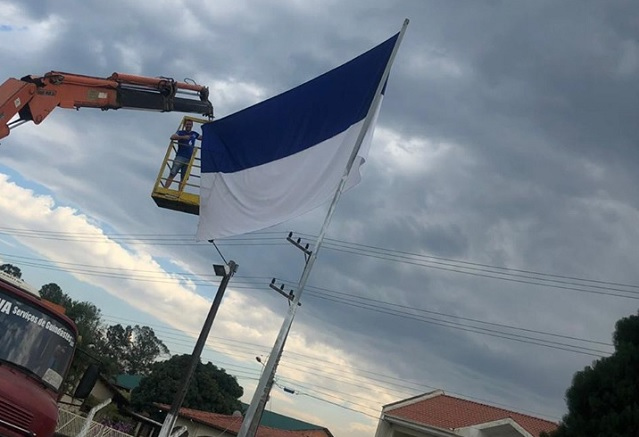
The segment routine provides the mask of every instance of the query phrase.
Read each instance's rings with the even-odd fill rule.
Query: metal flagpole
[[[287,313],[256,389],[237,436],[242,437],[254,437],[256,433],[272,387],[277,367],[303,291],[320,248],[322,244],[330,222],[347,181],[352,167],[381,100],[382,93],[390,72],[391,67],[408,24],[409,20],[405,19],[401,30],[377,89],[370,109],[364,121],[362,128],[359,133],[343,174],[328,211],[312,252],[307,261]]]

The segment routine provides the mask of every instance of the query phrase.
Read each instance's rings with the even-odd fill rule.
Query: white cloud
[[[37,194],[16,184],[6,175],[0,173],[0,215],[17,230],[37,230],[41,232],[58,232],[79,237],[65,241],[65,250],[59,250],[59,242],[42,238],[26,238],[17,234],[14,238],[37,254],[63,267],[69,264],[90,264],[102,270],[122,273],[123,277],[113,278],[70,272],[78,281],[95,286],[158,320],[186,333],[199,332],[211,304],[210,300],[201,296],[191,281],[166,271],[147,253],[121,245],[107,236],[96,221],[72,208],[58,205],[51,196]],[[256,304],[251,296],[236,292],[230,285],[215,322],[215,337],[271,347],[279,332],[282,316]],[[278,377],[291,380],[302,385],[332,387],[342,385],[350,387],[359,376],[352,369],[357,357],[324,343],[313,341],[301,332],[308,331],[303,318],[297,321],[287,342],[286,352],[305,355],[305,360],[315,360],[342,369],[338,374],[329,372],[329,378],[308,372],[304,367],[286,365],[286,357],[279,368]],[[370,400],[364,403],[375,409],[381,400],[390,401],[394,397],[378,389],[372,391],[360,384],[352,394]],[[209,347],[223,355],[229,353],[234,360],[253,364],[253,358],[243,359],[224,347],[220,348],[217,340],[210,338]],[[282,410],[294,412],[300,404],[292,405],[289,397],[274,393]],[[297,411],[294,415],[302,419],[327,426],[322,416],[314,414],[301,414]],[[370,423],[355,426],[364,430],[370,429]],[[150,279],[151,282],[133,280]],[[252,390],[250,382],[245,388]],[[172,264],[182,264],[174,260]],[[289,408],[279,403],[289,404]]]
[[[425,138],[413,137],[408,137],[392,129],[380,127],[375,128],[374,144],[372,148],[371,155],[375,161],[381,165],[386,174],[396,174],[409,177],[420,174],[428,173],[437,169],[444,167],[446,163],[452,160],[462,159],[463,149],[452,143],[441,141],[436,141]]]
[[[113,241],[95,224],[88,217],[69,207],[57,206],[50,196],[36,195],[30,190],[25,189],[10,181],[6,175],[0,175],[0,190],[4,194],[0,200],[0,210],[8,223],[15,223],[15,229],[36,229],[40,231],[62,232],[80,236],[77,241],[68,241],[64,251],[60,251],[56,240],[16,238],[25,246],[53,262],[81,264],[93,259],[100,260],[96,265],[123,272],[146,272],[138,276],[158,281],[151,287],[138,281],[117,279],[97,276],[89,276],[73,273],[80,281],[89,283],[100,288],[161,320],[171,320],[174,313],[194,315],[189,323],[173,321],[174,326],[184,329],[192,329],[201,322],[208,303],[205,299],[184,286],[165,271],[148,254],[127,248]]]
[[[27,54],[30,56],[39,56],[46,53],[47,49],[55,43],[55,40],[61,29],[65,26],[65,22],[64,18],[54,13],[43,20],[34,20],[26,14],[24,9],[18,6],[15,2],[5,1],[0,1],[0,10],[2,10],[2,18],[0,24],[8,26],[10,30],[0,32],[0,43],[3,47],[3,63],[11,59],[25,56]],[[31,74],[42,74],[39,72]]]
[[[214,103],[221,116],[227,115],[263,100],[267,97],[268,90],[255,83],[243,82],[233,78],[226,80],[211,78],[207,81],[207,77],[203,77],[205,83],[209,84],[211,96],[214,96]]]

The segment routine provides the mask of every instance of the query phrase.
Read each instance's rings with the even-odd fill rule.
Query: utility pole
[[[190,380],[198,363],[200,362],[200,357],[210,331],[212,325],[228,284],[231,278],[237,270],[238,266],[235,262],[231,260],[225,265],[214,265],[214,270],[217,276],[223,276],[207,317],[193,351],[189,367],[185,372],[178,391],[175,397],[171,408],[164,421],[158,437],[169,437],[178,417],[181,406],[187,393]]]

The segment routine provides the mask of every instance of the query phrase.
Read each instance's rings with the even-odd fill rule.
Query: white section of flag
[[[208,240],[242,234],[266,228],[301,215],[323,204],[332,198],[345,172],[347,163],[365,121],[361,120],[339,134],[301,152],[255,167],[232,173],[201,173],[200,219],[197,232],[197,240]],[[361,178],[359,168],[365,161],[369,150],[382,99],[380,99],[345,186],[346,190],[358,184]]]

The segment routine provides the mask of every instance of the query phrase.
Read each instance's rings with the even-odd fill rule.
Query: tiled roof
[[[401,418],[425,425],[452,430],[495,421],[510,418],[532,435],[536,437],[543,431],[551,431],[557,428],[557,424],[553,422],[527,415],[475,402],[446,395],[442,392],[433,396],[425,396],[423,400],[415,397],[413,402],[399,402],[397,406],[387,405],[384,410],[385,415]]]
[[[239,416],[232,416],[184,408],[179,409],[179,416],[184,418],[191,419],[200,423],[217,429],[224,430],[231,435],[237,435],[241,426],[243,417]],[[333,437],[331,433],[326,429],[292,430],[285,430],[268,427],[261,425],[258,430],[256,437]],[[168,411],[169,407],[165,405],[157,405],[163,409]]]

